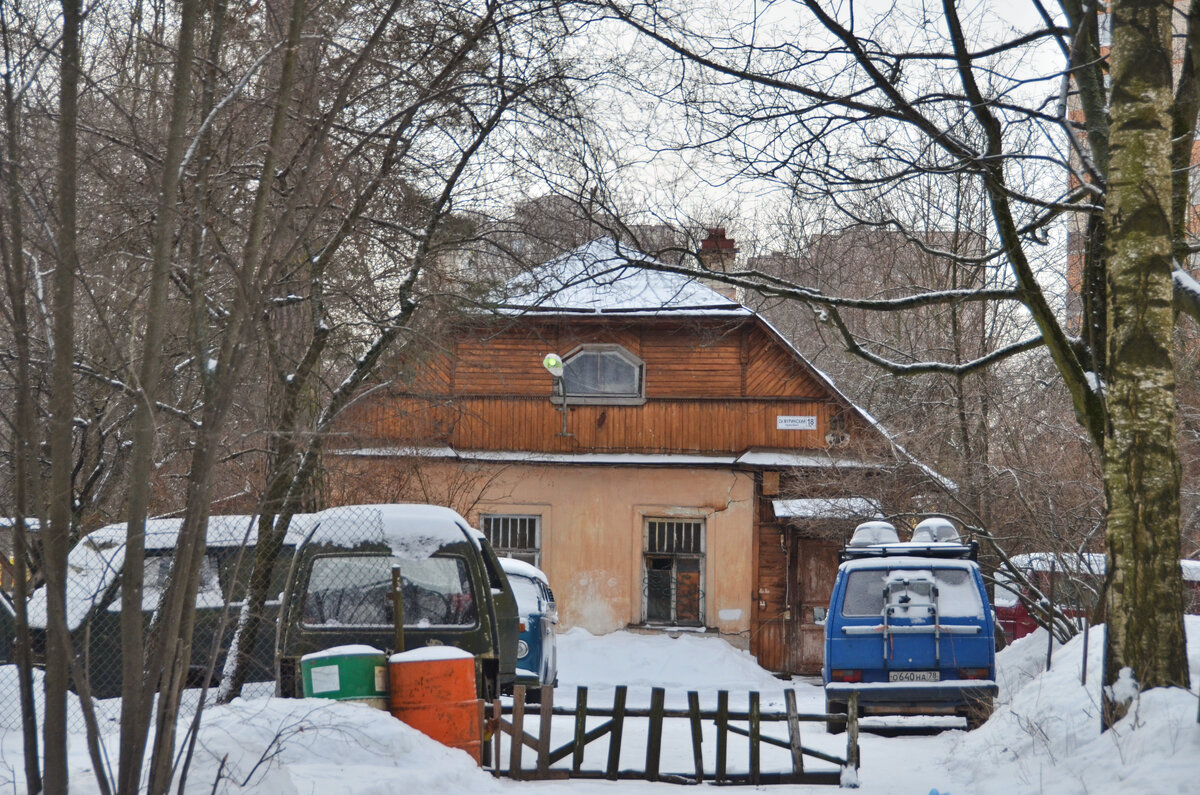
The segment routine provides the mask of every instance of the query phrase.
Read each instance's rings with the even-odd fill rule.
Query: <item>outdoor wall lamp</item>
[[[559,436],[571,436],[567,431],[567,416],[568,406],[564,380],[564,367],[561,357],[554,353],[549,353],[543,359],[542,364],[554,379],[554,386],[561,398],[562,428]]]

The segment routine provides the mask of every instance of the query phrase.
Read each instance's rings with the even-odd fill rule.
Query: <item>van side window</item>
[[[142,610],[152,611],[157,609],[162,596],[170,582],[173,554],[148,555],[145,559]],[[208,608],[224,606],[224,595],[220,581],[217,562],[211,553],[202,558],[195,604],[197,608]],[[108,607],[109,612],[121,612],[121,601],[120,589],[118,585],[113,600]]]
[[[457,556],[434,557],[417,560],[403,559],[385,555],[335,556],[314,557],[303,606],[302,623],[311,627],[338,628],[347,626],[384,628],[392,626],[394,620],[391,595],[392,569],[397,566],[401,572],[405,627],[472,626],[477,622],[477,610],[465,561]]]

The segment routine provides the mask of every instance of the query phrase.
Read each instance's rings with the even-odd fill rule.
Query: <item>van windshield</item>
[[[932,567],[932,578],[937,587],[937,614],[942,617],[983,617],[983,605],[970,570],[964,568]],[[896,571],[881,569],[863,569],[850,572],[847,576],[845,594],[842,606],[842,615],[850,617],[880,617],[883,613],[889,578],[895,578]],[[914,574],[922,572],[927,576],[930,570],[914,570]]]
[[[473,626],[477,621],[477,611],[466,562],[459,556],[441,556],[415,560],[383,555],[335,555],[314,557],[303,608],[303,624],[312,627],[366,627],[389,628],[394,625],[391,590],[393,567],[401,571],[404,620],[405,627],[418,628],[441,626]]]
[[[519,612],[523,614],[532,614],[541,612],[540,598],[541,594],[536,583],[528,578],[515,575],[509,575],[509,582],[516,598]]]

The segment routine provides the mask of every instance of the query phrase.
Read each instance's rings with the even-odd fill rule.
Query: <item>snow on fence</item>
[[[785,690],[785,711],[761,711],[759,692],[749,692],[747,712],[730,711],[728,691],[719,691],[716,710],[701,710],[697,691],[687,692],[688,709],[667,709],[664,688],[652,688],[649,709],[627,708],[627,686],[616,686],[612,707],[588,707],[588,687],[578,686],[574,708],[555,708],[552,686],[540,688],[540,704],[527,704],[525,686],[516,686],[511,707],[496,699],[491,706],[490,766],[494,775],[526,780],[576,778],[605,779],[633,779],[684,784],[703,783],[758,785],[777,784],[855,784],[859,763],[857,694],[851,694],[847,714],[801,714],[796,711],[795,691]],[[685,772],[668,772],[661,770],[664,722],[668,720],[687,721],[690,727],[692,769]],[[842,758],[802,745],[800,723],[829,721],[846,723],[846,754]],[[624,769],[620,763],[625,722],[628,718],[649,720],[643,769]],[[761,746],[765,744],[789,750],[792,764],[789,770],[765,771],[761,769]],[[728,767],[731,734],[748,738],[748,772],[734,774]],[[584,770],[585,747],[607,735],[609,739],[606,766],[601,770]],[[702,727],[706,720],[716,724],[715,762],[711,775],[704,763]],[[569,740],[553,748],[552,735],[553,716],[573,717],[573,732]],[[538,724],[536,737],[525,730],[526,706],[537,709]],[[786,723],[786,740],[763,733],[763,723]],[[806,770],[805,755],[838,767]],[[536,753],[533,767],[525,767],[522,750],[527,747]],[[507,765],[502,752],[502,735],[509,736]],[[609,718],[588,730],[587,718]],[[569,767],[552,767],[568,758],[572,759]]]

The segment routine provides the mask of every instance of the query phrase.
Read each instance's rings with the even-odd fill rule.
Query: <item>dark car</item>
[[[880,715],[932,714],[965,716],[969,729],[980,725],[990,715],[997,690],[994,617],[975,555],[976,547],[959,543],[956,531],[948,520],[935,519],[918,524],[911,542],[900,543],[894,527],[886,522],[868,522],[857,529],[838,570],[825,627],[825,661],[822,671],[828,714],[846,713],[851,693],[857,694],[859,714]],[[830,730],[838,730],[845,722],[830,720]]]
[[[0,591],[0,665],[11,663],[14,659],[15,628],[16,628],[14,607],[6,594]]]
[[[556,628],[558,617],[554,596],[545,573],[529,563],[511,558],[502,558],[500,562],[506,573],[516,598],[520,621],[517,649],[516,683],[531,688],[557,684],[557,663]],[[540,698],[540,690],[532,689],[527,692],[527,700],[537,702]]]
[[[67,623],[76,649],[85,656],[91,693],[99,699],[120,696],[122,671],[121,654],[121,582],[125,556],[126,525],[122,523],[100,528],[81,539],[69,553],[66,604]],[[208,519],[205,555],[201,563],[195,605],[192,655],[187,676],[189,686],[202,686],[211,664],[214,672],[210,685],[219,677],[244,594],[257,537],[257,516],[219,515]],[[167,585],[181,524],[181,519],[157,519],[146,522],[143,603],[143,616],[147,627]],[[294,545],[308,527],[306,515],[294,516],[285,545],[285,558],[274,567],[271,593],[275,595],[264,607],[265,631],[260,631],[252,652],[247,682],[266,682],[274,680],[274,625],[278,615],[279,601]],[[30,595],[29,620],[36,661],[44,656],[46,624],[46,592],[42,587]],[[217,659],[213,662],[212,651],[218,630]]]
[[[454,510],[429,504],[350,506],[317,512],[311,532],[296,550],[286,588],[277,644],[278,694],[285,696],[303,695],[298,667],[301,656],[337,646],[363,644],[390,652],[441,645],[460,648],[476,656],[479,694],[490,699],[515,680],[518,613],[510,584],[487,540]]]

